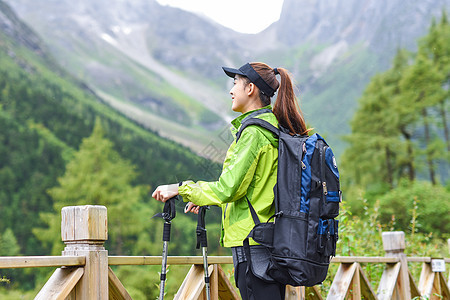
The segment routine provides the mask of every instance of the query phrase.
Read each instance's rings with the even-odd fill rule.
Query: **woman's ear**
[[[249,97],[253,95],[255,91],[256,87],[255,87],[254,83],[250,82],[247,86],[248,87],[248,91],[247,93]]]

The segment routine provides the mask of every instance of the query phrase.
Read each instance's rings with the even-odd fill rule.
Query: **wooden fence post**
[[[406,254],[404,253],[405,247],[405,234],[401,230],[396,232],[382,232],[382,238],[384,251],[386,252],[385,257],[398,257],[400,261],[400,269],[398,279],[398,290],[397,299],[411,299],[411,293],[408,268]]]
[[[62,217],[61,230],[62,239],[66,246],[61,256],[86,256],[86,263],[83,275],[73,291],[70,299],[83,300],[87,299],[98,300],[108,300],[108,253],[102,245],[107,239],[107,211],[106,207],[102,206],[84,205],[86,206],[78,206],[64,207],[61,212]]]

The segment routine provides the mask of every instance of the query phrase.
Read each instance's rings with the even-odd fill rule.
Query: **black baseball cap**
[[[237,75],[245,76],[260,89],[262,93],[270,97],[272,97],[274,94],[276,90],[272,88],[269,84],[266,83],[263,79],[253,68],[249,63],[248,63],[237,69],[226,67],[221,67],[224,71],[229,77],[234,78],[236,74]]]

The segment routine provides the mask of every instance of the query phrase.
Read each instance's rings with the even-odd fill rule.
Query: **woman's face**
[[[233,87],[231,88],[230,93],[232,97],[232,110],[236,112],[244,113],[248,111],[249,111],[250,104],[251,104],[247,89],[248,85],[247,82],[242,76],[236,75],[234,79]]]

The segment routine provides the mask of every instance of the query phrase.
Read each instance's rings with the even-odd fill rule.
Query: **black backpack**
[[[316,134],[310,136],[290,135],[287,129],[280,126],[280,129],[259,118],[245,118],[237,135],[237,141],[242,132],[247,126],[254,125],[260,126],[270,131],[279,138],[277,182],[274,188],[275,202],[275,209],[274,222],[261,223],[251,203],[247,199],[255,226],[243,244],[250,263],[249,237],[267,248],[270,256],[266,273],[277,282],[294,286],[313,286],[322,282],[326,277],[331,257],[335,256],[336,244],[338,237],[338,220],[334,219],[339,215],[339,204],[342,198],[339,180],[339,174],[334,155],[331,149],[320,135]]]

